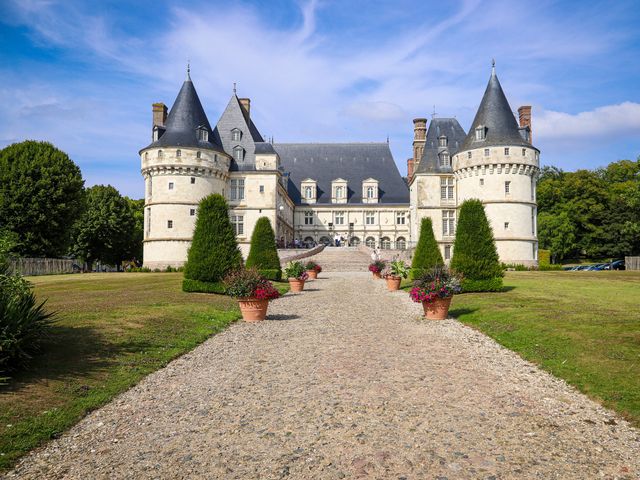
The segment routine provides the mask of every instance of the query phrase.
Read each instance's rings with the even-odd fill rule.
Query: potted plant
[[[253,322],[264,320],[266,316],[268,307],[269,301],[278,298],[280,295],[278,291],[269,281],[262,277],[256,268],[252,268],[246,269],[242,268],[234,271],[227,275],[223,281],[226,294],[237,299],[242,315],[244,321]]]
[[[305,281],[308,277],[305,267],[302,263],[297,261],[293,261],[288,263],[285,268],[284,274],[288,279],[290,286],[292,292],[299,292],[303,291]]]
[[[410,294],[411,299],[415,302],[422,303],[426,319],[438,320],[442,320],[447,318],[450,305],[453,295],[461,291],[461,285],[462,277],[458,274],[443,266],[436,266],[426,272],[416,280]]]
[[[402,279],[406,279],[409,274],[409,267],[401,260],[396,260],[391,262],[385,270],[387,273],[385,276],[387,287],[389,291],[395,291],[399,290]]]
[[[370,272],[372,272],[374,278],[377,279],[381,279],[382,277],[381,275],[387,263],[382,260],[375,260],[374,262],[370,264],[368,268]]]
[[[308,275],[309,279],[317,279],[317,275],[322,271],[322,267],[313,261],[309,261],[305,264],[305,268]]]

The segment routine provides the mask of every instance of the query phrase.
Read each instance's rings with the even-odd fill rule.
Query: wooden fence
[[[38,275],[43,275],[69,273],[73,273],[74,260],[70,259],[42,258],[18,258],[10,260],[10,268],[13,272],[17,272],[25,276]]]
[[[640,270],[640,256],[636,256],[632,257],[625,257],[625,269],[628,270]]]

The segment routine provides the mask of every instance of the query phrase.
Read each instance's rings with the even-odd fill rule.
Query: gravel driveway
[[[481,334],[454,321],[428,322],[419,319],[420,307],[410,302],[405,292],[387,293],[382,282],[360,273],[324,273],[301,294],[290,294],[270,305],[270,320],[257,324],[238,323],[146,379],[102,409],[91,414],[59,439],[26,457],[10,475],[25,478],[139,479],[143,478],[310,479],[369,478],[412,479],[502,478],[535,479],[640,478],[640,433],[619,418]]]

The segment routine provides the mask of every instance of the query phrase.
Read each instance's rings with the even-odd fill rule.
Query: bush
[[[207,282],[185,278],[183,279],[182,288],[184,292],[208,293],[221,294],[225,294],[226,289],[222,282]]]
[[[281,269],[260,269],[259,272],[265,279],[272,281],[281,281],[282,279],[282,273]]]
[[[281,268],[275,242],[275,235],[268,217],[259,217],[252,234],[250,250],[246,262],[247,268],[256,267],[261,274],[266,277],[269,275],[274,280],[280,280],[281,276]],[[275,270],[280,273],[274,273]]]
[[[462,205],[459,211],[459,217],[454,245],[454,251],[450,266],[454,270],[462,274],[464,278],[462,285],[463,291],[501,291],[503,271],[497,252],[492,230],[487,219],[484,208],[480,200],[467,200]]]
[[[539,265],[550,265],[551,263],[551,251],[549,250],[539,249],[538,252]]]
[[[415,279],[423,275],[426,271],[444,263],[437,243],[434,236],[433,228],[431,218],[427,217],[422,219],[420,233],[418,243],[414,253],[411,268],[411,278]]]
[[[563,269],[562,265],[558,264],[541,264],[537,267],[539,271],[559,271]]]
[[[503,287],[503,282],[501,277],[495,277],[497,278],[477,280],[469,279],[463,279],[461,283],[462,291],[467,293],[476,292],[497,292],[502,291]]]
[[[207,284],[218,284],[231,271],[242,268],[242,256],[237,244],[234,230],[229,218],[228,206],[224,198],[218,194],[213,194],[203,199],[199,205],[192,244],[189,250],[187,262],[184,271],[185,280],[193,280]],[[186,283],[187,289],[198,284],[183,281],[183,289]],[[197,290],[184,290],[188,291],[199,291]]]

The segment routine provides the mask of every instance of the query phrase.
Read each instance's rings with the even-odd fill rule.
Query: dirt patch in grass
[[[58,312],[57,322],[45,342],[41,354],[36,357],[27,371],[14,376],[9,385],[0,386],[0,471],[9,468],[20,456],[44,441],[58,435],[86,414],[137,383],[141,378],[165,365],[171,360],[188,351],[239,317],[236,302],[225,296],[181,292],[182,274],[123,273],[119,274],[98,274],[66,275],[30,278],[40,299],[47,299],[47,308]]]

